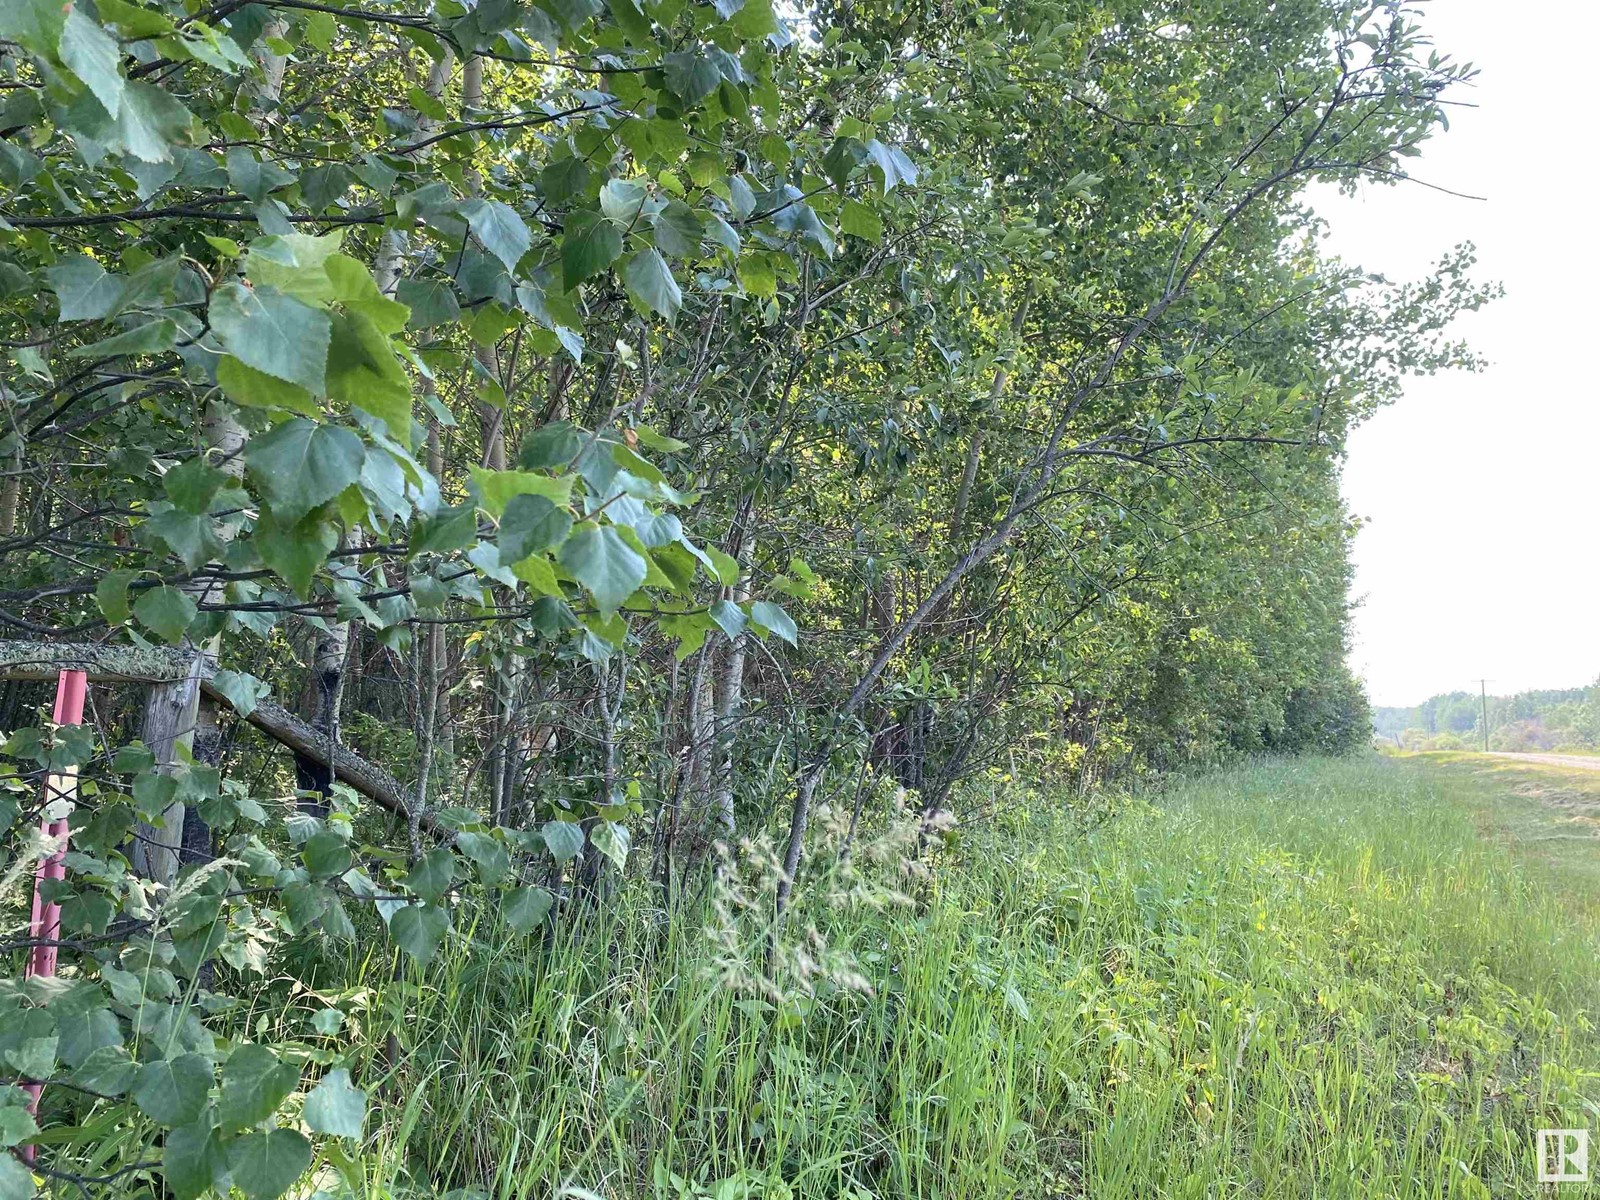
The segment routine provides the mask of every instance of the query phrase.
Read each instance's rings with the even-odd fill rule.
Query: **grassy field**
[[[1600,771],[1459,752],[1395,755],[1398,761],[1418,764],[1445,779],[1453,795],[1470,808],[1482,833],[1500,842],[1537,875],[1553,883],[1565,901],[1600,921]]]
[[[1064,818],[1031,818],[969,835],[929,879],[911,881],[920,916],[883,919],[870,873],[836,880],[821,936],[791,942],[778,985],[762,996],[754,972],[763,956],[714,911],[664,924],[639,895],[615,896],[603,921],[566,940],[519,939],[486,921],[427,971],[392,979],[388,959],[351,960],[291,1005],[252,1018],[301,1025],[332,1001],[367,1047],[358,1073],[386,1099],[360,1164],[320,1164],[317,1184],[333,1190],[340,1171],[367,1197],[423,1196],[469,1187],[497,1200],[527,1197],[1096,1197],[1502,1197],[1538,1195],[1531,1131],[1542,1126],[1600,1127],[1600,1040],[1592,1024],[1600,991],[1600,931],[1594,905],[1600,856],[1553,855],[1519,842],[1538,827],[1510,778],[1461,763],[1370,758],[1255,765],[1176,786],[1153,803],[1137,802],[1092,833]],[[761,891],[722,896],[727,914]],[[884,852],[878,875],[895,877],[895,854]]]

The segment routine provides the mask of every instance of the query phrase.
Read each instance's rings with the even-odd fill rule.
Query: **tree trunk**
[[[428,624],[419,638],[417,651],[419,658],[418,711],[416,725],[416,738],[418,749],[417,777],[407,816],[408,837],[412,861],[418,859],[422,853],[420,835],[421,823],[431,803],[433,765],[437,743],[441,669],[443,654],[444,626],[437,624]]]
[[[688,774],[690,809],[694,815],[696,841],[695,856],[702,852],[708,803],[710,798],[716,735],[716,714],[713,664],[716,658],[709,644],[702,648],[695,674],[690,709],[688,714],[691,743]]]
[[[22,476],[24,468],[24,452],[22,442],[22,432],[20,428],[14,431],[18,444],[5,463],[5,477],[0,483],[0,537],[11,537],[15,532],[20,502]]]
[[[722,836],[731,840],[736,828],[734,801],[734,755],[741,702],[748,633],[742,632],[726,647],[715,689],[716,713],[716,763],[712,812]],[[754,553],[753,501],[743,505],[742,519],[738,522],[734,552],[740,568],[739,580],[725,589],[725,598],[738,605],[749,598],[749,565]]]
[[[982,453],[985,428],[981,421],[974,426],[951,520],[951,537],[958,538],[963,532]],[[992,409],[1004,394],[1010,375],[1009,367],[998,364],[991,382],[987,408]],[[1010,323],[1010,331],[1013,342],[1021,336],[1033,293],[1030,286],[1021,299]]]
[[[191,748],[197,720],[204,653],[196,650],[190,657],[190,671],[182,678],[157,684],[148,689],[141,738],[153,754],[159,771],[169,775],[177,768],[180,748]],[[160,815],[159,824],[141,821],[135,825],[129,859],[137,876],[171,887],[177,877],[185,811],[182,801],[173,803]]]
[[[601,767],[598,804],[613,804],[618,790],[616,728],[626,694],[627,661],[621,652],[596,665],[597,683],[595,708],[599,729],[599,744]],[[579,893],[593,901],[600,900],[606,857],[593,845],[593,836],[602,821],[598,815],[590,815],[580,823],[586,837],[577,879]],[[614,702],[611,697],[613,669],[616,677]]]
[[[317,634],[312,663],[315,699],[310,724],[335,747],[341,744],[341,712],[347,661],[349,656],[351,627],[349,621],[334,621]],[[299,802],[300,810],[321,818],[330,812],[330,791],[334,776],[330,765],[302,756],[296,759],[297,785],[304,794]],[[359,535],[351,539],[359,545]]]
[[[700,823],[697,818],[704,796],[714,719],[709,673],[710,646],[703,646],[694,656],[695,667],[686,688],[683,723],[683,741],[678,753],[679,766],[667,814],[667,826],[662,841],[658,876],[664,883],[670,880],[679,837],[686,824],[698,834]],[[698,836],[689,848],[688,858],[692,859],[700,853]]]

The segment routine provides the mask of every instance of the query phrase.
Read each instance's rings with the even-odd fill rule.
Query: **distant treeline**
[[[1487,717],[1491,750],[1600,750],[1600,679],[1593,685],[1581,688],[1536,690],[1487,698]],[[1375,733],[1388,740],[1398,739],[1408,749],[1448,749],[1481,747],[1483,735],[1483,702],[1480,694],[1458,691],[1436,695],[1414,707],[1374,707],[1373,714]]]

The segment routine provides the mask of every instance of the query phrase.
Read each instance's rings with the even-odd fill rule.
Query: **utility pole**
[[[1489,679],[1480,679],[1481,715],[1481,723],[1484,754],[1489,752],[1489,731],[1487,707],[1486,685]]]

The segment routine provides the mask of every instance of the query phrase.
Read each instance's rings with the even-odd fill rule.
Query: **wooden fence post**
[[[178,763],[179,747],[191,749],[198,715],[202,654],[197,651],[193,656],[189,672],[181,678],[152,684],[147,695],[142,739],[154,756],[158,771],[170,774]],[[185,810],[184,802],[177,800],[162,813],[160,827],[140,820],[135,826],[129,862],[138,876],[168,887],[176,881]]]

